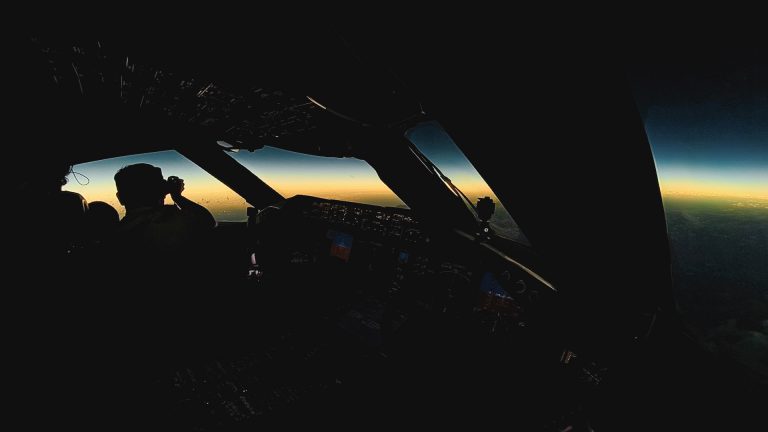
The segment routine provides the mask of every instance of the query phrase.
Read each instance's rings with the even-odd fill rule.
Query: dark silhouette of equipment
[[[478,199],[476,207],[476,211],[479,218],[481,222],[480,225],[480,236],[487,236],[490,234],[491,230],[489,222],[495,211],[495,204],[493,200],[489,197],[484,197]]]
[[[114,234],[118,227],[120,217],[118,212],[114,207],[107,203],[102,201],[94,201],[89,204],[87,216],[88,222],[88,228],[90,240],[100,242]]]

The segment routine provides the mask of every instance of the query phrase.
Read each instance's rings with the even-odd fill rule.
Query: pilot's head
[[[117,189],[117,197],[120,203],[128,210],[141,207],[151,207],[162,206],[164,198],[167,192],[167,187],[161,169],[149,164],[140,163],[126,166],[122,168],[116,173],[114,177]]]

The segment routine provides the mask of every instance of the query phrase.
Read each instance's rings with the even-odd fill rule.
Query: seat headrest
[[[77,193],[69,191],[61,191],[60,193],[55,195],[53,206],[53,216],[59,218],[64,221],[72,221],[81,220],[85,218],[88,211],[88,204],[84,197]]]
[[[49,216],[46,228],[41,227],[41,229],[49,231],[53,237],[51,240],[59,242],[66,247],[74,242],[76,243],[82,240],[86,224],[86,219],[88,208],[87,202],[80,194],[68,191],[62,191],[55,194],[51,197]]]

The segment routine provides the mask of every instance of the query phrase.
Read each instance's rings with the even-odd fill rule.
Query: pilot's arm
[[[212,228],[216,226],[216,222],[213,216],[205,207],[190,200],[182,195],[184,188],[184,180],[177,177],[169,177],[168,180],[170,196],[174,202],[181,210],[187,216],[194,220],[195,224],[203,228]]]

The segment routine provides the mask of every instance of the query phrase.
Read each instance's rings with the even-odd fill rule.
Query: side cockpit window
[[[631,73],[636,98],[653,152],[666,213],[676,299],[682,316],[706,347],[719,354],[728,356],[768,376],[768,120],[768,92],[765,59],[743,50],[723,52],[684,53],[691,58],[671,59],[634,66]]]

